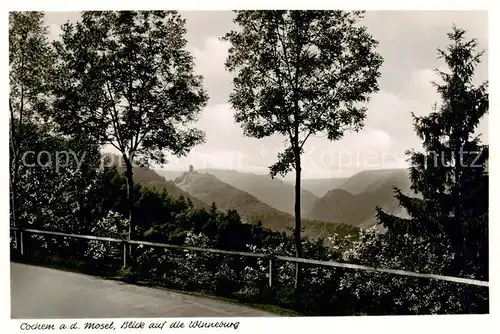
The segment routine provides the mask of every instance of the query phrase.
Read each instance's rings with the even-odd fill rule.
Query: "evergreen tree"
[[[477,40],[466,40],[465,31],[454,27],[453,31],[447,35],[451,42],[446,50],[438,49],[439,58],[443,58],[449,68],[448,72],[437,71],[443,83],[433,83],[442,100],[428,116],[419,117],[413,116],[416,133],[423,142],[424,152],[408,151],[412,189],[418,195],[414,197],[405,196],[400,190],[396,188],[396,196],[401,206],[405,208],[410,218],[405,219],[390,215],[377,208],[379,223],[387,228],[387,232],[396,252],[402,253],[404,240],[410,238],[417,241],[427,251],[439,255],[443,261],[434,267],[443,274],[458,276],[464,276],[488,280],[488,145],[482,145],[479,136],[473,135],[481,119],[488,111],[488,102],[487,81],[476,87],[472,83],[474,72],[484,52],[477,52]],[[412,263],[413,269],[417,270],[427,264]]]

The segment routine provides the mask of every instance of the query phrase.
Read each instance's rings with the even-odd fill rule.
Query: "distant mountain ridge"
[[[353,194],[358,194],[369,191],[374,191],[388,182],[393,182],[400,187],[403,187],[405,191],[410,186],[408,169],[379,169],[377,170],[365,170],[355,174],[344,181],[339,188],[343,189]]]
[[[185,172],[185,170],[181,171],[182,170],[168,170],[160,168],[155,169],[153,170],[162,177],[169,181],[173,181],[180,176]]]
[[[174,180],[176,187],[177,187],[202,201],[207,204],[215,203],[220,210],[225,211],[232,209],[237,210],[243,220],[247,223],[256,223],[260,220],[264,227],[277,231],[290,232],[294,226],[294,216],[276,209],[264,203],[254,196],[242,190],[220,180],[212,174],[199,171],[186,172]],[[350,226],[332,223],[307,220],[303,219],[304,234],[312,238],[323,237],[327,237],[331,235],[335,232],[342,234],[354,233],[357,229]]]
[[[319,198],[325,195],[330,190],[339,188],[348,178],[325,178],[321,179],[305,179],[301,180],[301,187],[315,195]],[[289,183],[293,184],[292,182]]]
[[[406,215],[401,210],[396,199],[394,197],[394,191],[393,187],[397,187],[404,193],[411,194],[410,186],[409,173],[407,169],[392,169],[390,170],[371,170],[363,171],[354,175],[348,179],[336,189],[330,191],[317,201],[312,210],[309,214],[308,218],[326,221],[331,221],[340,222],[364,228],[373,226],[375,223],[375,210],[376,206],[382,207],[385,212],[396,214],[399,216]]]
[[[399,187],[405,194],[411,194],[408,169],[382,169],[380,170],[368,170],[362,171],[348,178],[316,179],[302,179],[302,218],[314,221],[342,223],[365,228],[373,226],[375,222],[375,207],[380,206],[387,212],[403,217],[407,216],[394,197],[393,186]],[[219,203],[228,202],[228,207],[239,207],[240,212],[245,212],[244,217],[266,217],[261,212],[273,212],[271,216],[277,215],[279,222],[293,219],[294,194],[295,190],[293,182],[276,179],[272,179],[265,175],[246,173],[233,170],[211,169],[202,169],[195,172],[199,174],[210,174],[225,186],[215,182],[210,185],[202,182],[196,190],[191,190],[177,186],[193,196],[199,198],[206,203],[209,199]],[[242,203],[244,197],[251,203],[261,202],[267,207],[258,206],[259,210],[247,212],[246,204]],[[173,179],[178,178],[186,173],[179,171],[167,171],[163,174],[161,170],[157,172]],[[201,184],[205,185],[207,193],[203,193]],[[228,198],[232,196],[237,199],[232,202]],[[322,197],[314,195],[323,193]],[[242,197],[242,192],[247,194]]]
[[[240,172],[235,170],[213,169],[202,169],[197,171],[211,174],[221,181],[246,192],[252,195],[262,202],[278,210],[289,214],[294,215],[295,197],[295,189],[294,185],[277,178],[272,179],[269,175],[257,174]],[[301,189],[301,211],[304,213],[310,212],[318,197],[306,189]]]

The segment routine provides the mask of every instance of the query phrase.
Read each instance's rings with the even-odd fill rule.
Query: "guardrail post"
[[[125,268],[127,267],[128,257],[128,244],[125,240],[123,243],[123,268]]]
[[[276,259],[273,257],[269,257],[269,271],[268,276],[269,280],[268,283],[269,287],[273,287],[275,278],[275,271]]]
[[[21,231],[19,231],[19,239],[18,237],[19,246],[18,244],[19,251],[21,255],[24,255],[24,243],[23,232]]]

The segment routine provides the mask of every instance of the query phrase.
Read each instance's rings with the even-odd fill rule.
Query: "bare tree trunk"
[[[297,259],[302,257],[301,231],[301,163],[300,154],[296,155],[295,168],[296,173],[295,182],[295,205],[294,209],[295,217],[295,227],[294,234],[296,255]],[[295,277],[294,290],[298,292],[300,288],[301,274],[301,265],[297,261],[295,271]]]
[[[23,130],[24,100],[24,85],[21,80],[19,115],[18,125],[16,126],[14,109],[11,98],[9,96],[9,109],[11,121],[11,128],[10,132],[11,136],[11,141],[14,157],[14,169],[13,174],[10,174],[11,178],[12,206],[12,218],[14,227],[21,228],[25,226],[19,226],[17,214],[18,198],[17,188],[18,182],[18,176],[20,165],[19,159],[20,149],[20,143],[23,135],[22,130]],[[25,60],[24,55],[24,47],[21,50],[21,77],[25,76],[24,69]],[[21,251],[20,241],[21,243],[21,232],[16,230],[15,237],[16,247]],[[16,132],[16,128],[19,130]]]
[[[464,223],[462,218],[461,195],[461,183],[462,179],[461,174],[461,164],[463,163],[462,158],[459,153],[461,150],[461,143],[457,134],[453,133],[452,145],[451,145],[453,152],[453,157],[455,165],[453,170],[454,176],[454,181],[452,193],[454,204],[454,220],[456,225],[452,227],[453,231],[452,232],[454,236],[453,245],[455,253],[454,266],[454,271],[453,275],[460,276],[462,270],[466,270],[465,266],[464,249]]]
[[[128,215],[129,223],[128,240],[132,240],[134,236],[134,227],[133,223],[134,223],[133,209],[134,205],[133,196],[134,183],[133,178],[133,168],[131,158],[124,153],[123,157],[126,167],[125,174],[127,181],[127,197]],[[132,244],[129,244],[129,254],[130,260],[132,260],[133,254]]]
[[[12,149],[13,156],[11,160],[10,173],[10,185],[12,222],[13,226],[20,228],[17,215],[18,205],[18,177],[20,166],[19,156],[20,152],[20,144],[22,133],[22,119],[23,113],[21,108],[19,123],[16,127],[13,107],[11,102],[9,99],[9,106],[11,122],[10,127],[10,142]],[[15,231],[15,235],[14,238],[17,249],[20,250],[20,231]],[[23,89],[21,97],[23,99]],[[20,107],[23,108],[23,102]],[[15,130],[19,127],[18,131]]]

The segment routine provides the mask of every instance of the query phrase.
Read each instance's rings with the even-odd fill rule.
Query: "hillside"
[[[301,180],[301,185],[303,189],[308,191],[318,197],[324,196],[330,190],[339,188],[348,178],[329,178],[327,179],[305,179]],[[291,181],[288,182],[292,183]]]
[[[407,169],[399,169],[397,170],[387,170],[365,171],[358,173],[354,175],[338,188],[330,191],[324,196],[318,200],[308,217],[318,220],[340,222],[366,228],[374,225],[375,221],[375,207],[380,205],[386,212],[396,214],[400,216],[405,214],[398,205],[397,201],[394,197],[393,187],[395,186],[401,189],[405,193],[409,193],[410,183]]]
[[[352,194],[358,194],[369,191],[374,191],[385,184],[389,179],[393,179],[396,184],[404,190],[408,189],[410,184],[409,182],[408,169],[381,169],[379,170],[365,170],[353,175],[343,182],[338,188],[345,190]]]
[[[277,178],[273,179],[267,175],[240,172],[235,170],[211,169],[202,169],[197,171],[211,174],[221,181],[250,194],[255,197],[260,201],[278,210],[289,214],[294,215],[295,191],[294,185]],[[303,214],[310,212],[318,197],[308,190],[302,189],[301,194],[301,209]]]
[[[165,189],[170,196],[176,198],[183,196],[185,199],[190,198],[196,208],[206,208],[210,207],[202,201],[192,196],[188,193],[179,188],[175,185],[173,181],[166,181],[164,177],[160,176],[155,170],[139,167],[133,167],[133,174],[134,182],[146,187],[153,188],[160,190]],[[117,165],[117,169],[124,174],[125,168]]]
[[[259,220],[262,222],[263,226],[276,231],[283,231],[288,232],[294,227],[294,217],[288,213],[282,212],[260,201],[254,196],[246,192],[220,180],[213,175],[196,171],[191,172],[187,172],[175,180],[175,185],[186,192],[208,204],[215,202],[220,210],[225,211],[232,209],[237,210],[244,221],[248,223],[255,223]],[[321,237],[326,237],[335,232],[343,235],[351,233],[355,233],[356,229],[351,226],[331,223],[319,222],[304,220],[304,235],[314,238]]]

